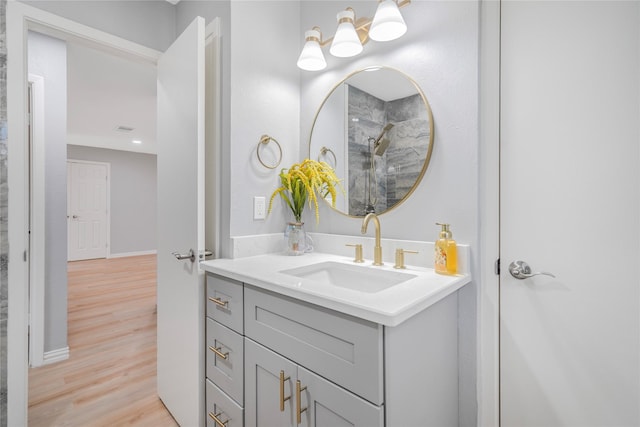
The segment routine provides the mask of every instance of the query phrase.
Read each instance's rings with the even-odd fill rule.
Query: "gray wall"
[[[0,426],[6,426],[7,422],[7,339],[8,273],[7,269],[8,259],[8,224],[7,220],[8,206],[7,163],[7,111],[6,94],[7,90],[6,83],[6,0],[0,0]]]
[[[73,145],[67,145],[67,159],[102,162],[110,164],[110,251],[111,255],[150,251],[156,250],[156,210],[157,200],[156,155]]]
[[[37,33],[30,32],[28,38],[28,72],[44,77],[45,117],[44,123],[45,129],[45,264],[45,304],[44,323],[45,327],[44,352],[67,347],[67,243],[66,153],[66,42]]]

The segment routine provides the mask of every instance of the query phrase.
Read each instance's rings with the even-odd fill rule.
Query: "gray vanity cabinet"
[[[458,324],[457,293],[451,294],[394,327],[388,327],[286,296],[212,274],[207,274],[208,297],[217,300],[207,307],[207,366],[206,395],[209,426],[225,426],[323,427],[358,426],[365,427],[458,426]],[[211,424],[214,415],[220,422]],[[299,381],[300,393],[295,390]]]

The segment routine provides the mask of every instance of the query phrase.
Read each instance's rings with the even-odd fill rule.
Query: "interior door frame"
[[[478,184],[479,192],[479,242],[478,301],[477,330],[478,334],[476,371],[477,375],[477,396],[478,402],[477,425],[488,426],[500,426],[500,340],[499,317],[500,300],[499,293],[499,275],[495,273],[499,267],[500,243],[500,86],[501,0],[480,0],[479,57],[479,139],[480,151]]]
[[[6,10],[6,44],[10,57],[7,63],[7,112],[8,136],[11,142],[8,147],[8,162],[7,167],[9,187],[9,221],[8,232],[10,240],[8,270],[8,297],[11,302],[8,308],[7,337],[7,384],[9,392],[7,398],[7,425],[27,425],[28,403],[28,370],[29,274],[26,256],[28,252],[29,200],[29,174],[28,123],[26,99],[28,90],[27,53],[27,31],[32,30],[67,40],[74,40],[99,46],[103,49],[138,60],[156,63],[162,52],[157,51],[113,35],[21,3],[9,1]]]
[[[111,208],[110,204],[111,200],[111,164],[107,162],[90,161],[67,158],[67,171],[69,168],[69,164],[74,163],[87,164],[105,166],[106,168],[106,190],[105,188],[106,207],[107,211],[105,221],[105,242],[106,246],[105,251],[105,258],[110,258],[111,252],[110,238],[111,228]],[[67,194],[70,194],[70,177],[67,173]],[[67,217],[69,213],[70,198],[67,196]],[[67,240],[68,238],[68,230],[67,232]]]
[[[31,111],[29,117],[30,128],[29,139],[29,213],[29,229],[30,229],[28,258],[30,305],[29,351],[29,364],[33,367],[44,365],[44,311],[45,259],[46,255],[44,238],[46,229],[45,216],[45,178],[44,174],[45,160],[44,121],[45,85],[43,76],[29,74],[28,83],[31,87],[30,97]]]

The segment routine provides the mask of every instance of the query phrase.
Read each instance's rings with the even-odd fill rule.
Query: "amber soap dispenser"
[[[455,240],[453,240],[449,224],[439,223],[435,224],[441,226],[439,237],[435,244],[435,255],[434,264],[436,273],[453,275],[457,273],[457,249]]]

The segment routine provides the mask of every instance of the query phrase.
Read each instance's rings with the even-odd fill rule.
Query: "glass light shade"
[[[298,59],[297,64],[298,67],[304,70],[311,71],[317,71],[326,68],[327,64],[321,49],[319,42],[321,36],[319,32],[315,30],[311,30],[304,33],[306,41],[302,51]]]
[[[362,52],[363,47],[353,24],[355,16],[354,12],[351,10],[345,10],[337,14],[337,20],[339,24],[334,37],[330,48],[330,52],[333,56],[340,57],[349,57],[354,56]]]
[[[396,39],[402,36],[407,31],[407,27],[397,4],[394,0],[383,0],[378,6],[369,31],[369,36],[372,40],[379,41],[388,41]]]

